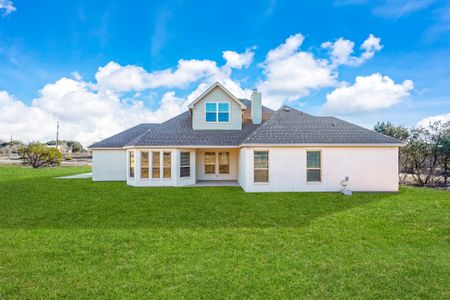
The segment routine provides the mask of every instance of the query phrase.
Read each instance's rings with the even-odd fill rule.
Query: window
[[[217,116],[216,103],[206,103],[206,122],[217,122]]]
[[[153,151],[152,154],[152,178],[160,178],[160,152],[158,151]]]
[[[149,152],[147,151],[141,151],[141,178],[149,178]]]
[[[229,120],[229,103],[218,103],[218,121],[221,122],[228,122]]]
[[[204,166],[205,168],[205,174],[215,174],[216,158],[216,153],[214,152],[205,152]]]
[[[268,151],[254,151],[254,182],[269,182],[269,177],[268,179],[269,172]]]
[[[181,152],[180,155],[180,177],[190,177],[190,152]]]
[[[171,178],[171,152],[163,152],[163,178]]]
[[[134,152],[129,152],[129,176],[130,178],[134,178],[135,170],[135,159]]]
[[[229,152],[219,152],[219,173],[222,174],[229,174],[230,172],[230,167]]]
[[[225,102],[206,102],[205,107],[206,122],[229,122],[230,108],[229,103]]]
[[[319,151],[307,151],[307,182],[320,182],[321,180],[321,152]]]

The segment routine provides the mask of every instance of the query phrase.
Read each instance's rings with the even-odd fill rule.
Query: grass
[[[58,180],[53,177],[88,172],[88,168],[61,168],[34,170],[21,167],[0,167],[0,298],[186,298],[190,299],[241,298],[450,298],[450,192],[404,187],[398,194],[356,193],[350,198],[334,193],[245,193],[239,188],[231,187],[197,188],[132,188],[122,182],[94,183],[88,179]]]

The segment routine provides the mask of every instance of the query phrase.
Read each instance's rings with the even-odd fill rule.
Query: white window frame
[[[307,184],[321,184],[322,182],[323,171],[322,170],[322,151],[319,149],[308,149],[310,150],[306,150],[306,157],[305,155],[306,163],[306,169],[305,180]],[[308,163],[307,158],[308,152],[319,152],[320,158],[320,167],[318,168],[308,168]],[[308,170],[319,170],[320,172],[320,180],[318,181],[308,181]]]
[[[179,165],[180,171],[180,178],[183,179],[187,179],[191,178],[191,152],[189,151],[180,151],[180,167]],[[187,153],[189,156],[189,161],[187,165],[184,165],[183,166],[181,157],[183,153]],[[188,167],[189,169],[189,176],[182,176],[182,171],[181,173],[182,168],[186,168]]]
[[[136,155],[135,151],[129,151],[128,158],[128,176],[131,180],[132,179],[136,178]],[[133,165],[131,162],[131,158],[133,155]],[[133,169],[133,176],[131,176],[131,169]]]
[[[229,151],[220,151],[218,152],[217,153],[217,160],[218,174],[221,175],[229,175],[231,171],[231,155]],[[228,162],[227,167],[228,165],[228,172],[226,173],[221,173],[220,168],[221,164],[220,163],[220,157],[222,153],[226,153],[227,154]]]
[[[267,149],[260,149],[256,150],[253,150],[253,184],[260,185],[265,185],[270,183],[270,151]],[[256,168],[255,165],[255,152],[267,152],[267,168]],[[267,181],[263,182],[256,182],[255,179],[255,170],[267,170]]]
[[[219,101],[215,102],[211,101],[206,101],[204,105],[205,117],[205,122],[207,123],[211,123],[226,124],[231,122],[231,106],[230,102],[226,101]],[[216,121],[207,121],[207,120],[206,116],[207,112],[206,108],[207,104],[215,104],[216,108],[215,113],[216,111]],[[228,121],[219,121],[219,104],[226,104],[228,105],[228,109],[227,114],[228,112]]]
[[[217,158],[218,156],[216,151],[205,151],[204,153],[203,166],[203,170],[205,175],[216,175],[218,170],[217,169]],[[207,163],[206,160],[206,154],[208,153],[213,153],[214,155],[214,162],[212,163]],[[213,165],[214,167],[214,172],[212,173],[207,173],[206,170],[206,166],[208,165]]]
[[[150,165],[151,159],[151,151],[145,150],[141,150],[140,153],[139,157],[140,165],[140,179],[143,180],[148,180],[150,179],[152,174],[151,173],[151,169]],[[143,163],[142,159],[142,155],[143,153],[147,153],[148,155],[148,165],[146,166],[148,170],[148,177],[145,177],[145,179],[142,175],[142,171],[143,167],[142,163]]]

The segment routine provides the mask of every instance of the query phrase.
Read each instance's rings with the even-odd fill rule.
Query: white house
[[[347,189],[354,191],[398,191],[398,150],[402,143],[395,139],[333,117],[321,117],[313,116],[286,106],[274,111],[261,105],[261,93],[254,91],[250,100],[236,98],[219,83],[215,83],[188,106],[187,111],[161,124],[141,124],[90,146],[93,153],[93,181],[126,181],[128,185],[145,187],[160,186],[187,186],[206,181],[235,181],[247,192],[292,191],[341,191],[343,181],[347,182]]]

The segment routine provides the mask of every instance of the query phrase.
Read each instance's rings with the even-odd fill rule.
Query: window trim
[[[135,179],[136,177],[136,155],[135,151],[129,151],[128,160],[128,177],[131,179]],[[131,159],[133,156],[133,164],[131,163]],[[131,173],[133,173],[133,176],[131,176]],[[133,171],[133,172],[130,171],[134,170]]]
[[[218,156],[216,151],[205,151],[203,156],[203,165],[204,175],[216,175],[217,173],[217,167],[216,169],[217,162],[217,158]],[[208,153],[213,153],[214,155],[214,162],[212,163],[207,163],[206,160],[206,154]],[[212,173],[207,173],[206,170],[206,166],[208,165],[213,165],[214,167],[214,172]]]
[[[229,151],[219,151],[218,153],[217,151],[218,168],[218,172],[219,176],[222,175],[230,175],[231,173],[231,155]],[[229,163],[225,164],[228,166],[228,172],[226,173],[221,173],[220,168],[221,164],[220,161],[220,157],[222,153],[226,153],[227,155],[227,162]]]
[[[179,165],[180,173],[180,178],[183,179],[187,179],[191,178],[191,152],[189,151],[180,151],[180,161]],[[183,153],[188,154],[189,156],[189,161],[187,165],[183,165],[182,163],[182,159],[181,157]],[[181,173],[182,168],[189,168],[189,176],[182,176],[182,171]]]
[[[140,156],[139,154],[140,160],[140,179],[143,180],[149,180],[151,177],[151,173],[150,163],[151,161],[150,156],[151,152],[147,150],[140,150]],[[148,177],[143,177],[142,174],[143,164],[142,155],[143,153],[147,153],[148,157],[148,163],[146,167],[148,171]]]
[[[270,150],[268,149],[254,149],[253,152],[253,184],[258,185],[265,185],[270,184]],[[263,182],[256,182],[255,179],[255,169],[256,171],[255,164],[255,152],[267,152],[267,168],[262,168],[258,168],[258,170],[265,170],[267,169],[267,181]]]
[[[322,150],[320,149],[308,149],[307,148],[305,157],[306,163],[305,178],[306,184],[321,184],[322,182],[323,177],[322,166],[323,166],[322,159]],[[308,163],[307,158],[308,152],[319,152],[319,154],[320,168],[308,168]],[[308,170],[319,170],[320,172],[320,180],[318,181],[308,181]]]
[[[226,124],[231,122],[231,105],[229,101],[205,101],[204,105],[205,119],[205,123],[210,124]],[[207,104],[215,104],[216,110],[215,108],[216,117],[216,121],[207,121],[207,120],[206,116],[207,112],[206,108]],[[227,104],[228,106],[228,111],[225,113],[228,113],[228,121],[219,121],[219,104]],[[221,112],[224,113],[226,112]]]

